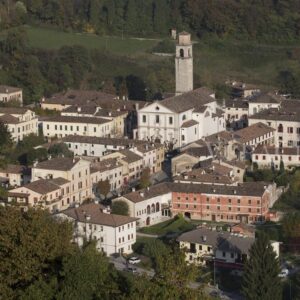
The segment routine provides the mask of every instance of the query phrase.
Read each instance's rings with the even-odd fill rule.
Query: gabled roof
[[[25,166],[21,165],[8,164],[8,165],[4,166],[6,167],[0,168],[0,172],[4,173],[17,174],[23,174],[28,171],[28,168]]]
[[[103,213],[103,206],[98,204],[93,203],[89,203],[81,206],[77,208],[71,208],[60,212],[71,218],[80,222],[88,223],[92,224],[96,224],[113,227],[117,227],[133,222],[137,221],[139,219],[126,216],[113,214]]]
[[[279,103],[285,99],[283,98],[278,95],[277,95],[270,93],[259,93],[261,94],[257,94],[250,98],[249,103],[260,103],[277,104],[281,104]]]
[[[136,203],[144,201],[148,199],[166,194],[171,192],[171,190],[169,187],[168,183],[162,183],[158,184],[151,186],[148,188],[141,190],[132,192],[122,196],[132,202]]]
[[[50,122],[73,123],[77,123],[96,124],[104,124],[112,121],[102,118],[94,117],[90,117],[64,116],[53,116],[55,117],[51,117],[44,120],[46,122]]]
[[[191,109],[198,109],[204,105],[215,101],[215,99],[209,95],[209,94],[206,88],[199,88],[192,91],[180,95],[165,99],[158,103],[162,105],[174,112],[180,113]]]
[[[22,115],[26,113],[29,109],[20,107],[0,107],[0,114],[9,114],[14,115],[14,114],[18,115]]]
[[[248,254],[249,251],[252,245],[255,241],[255,238],[251,237],[239,236],[226,232],[222,231],[220,232],[208,229],[209,228],[200,228],[189,232],[184,233],[180,236],[179,236],[177,240],[180,241],[193,243],[207,245],[212,247],[215,249],[226,252],[232,252],[237,253]]]
[[[60,189],[61,186],[69,182],[69,181],[63,178],[57,178],[53,179],[42,179],[35,181],[32,182],[24,186],[24,188],[26,188],[35,192],[43,195]]]
[[[0,93],[12,93],[20,91],[22,91],[22,89],[20,88],[10,86],[6,85],[0,85]]]
[[[78,158],[58,157],[56,158],[55,158],[38,163],[34,168],[39,169],[44,169],[62,171],[69,171],[81,160]]]
[[[0,116],[0,122],[1,122],[5,124],[18,124],[20,122],[18,118],[13,116],[9,114],[5,114],[5,115]]]

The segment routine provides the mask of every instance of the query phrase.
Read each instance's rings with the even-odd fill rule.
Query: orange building
[[[234,186],[203,184],[191,184],[181,183],[171,184],[172,196],[172,214],[175,215],[181,213],[190,218],[206,221],[235,222],[251,223],[257,221],[265,220],[268,214],[272,196],[274,189],[274,185],[261,182],[249,183],[248,182]]]

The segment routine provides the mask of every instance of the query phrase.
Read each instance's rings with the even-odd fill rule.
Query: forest
[[[194,42],[194,88],[204,85],[214,89],[221,99],[228,96],[224,82],[229,79],[240,80],[257,85],[267,90],[278,89],[295,97],[300,97],[300,49],[297,45],[300,35],[300,0],[186,0],[85,0],[26,0],[22,1],[0,0],[0,83],[22,87],[26,104],[38,102],[41,98],[69,89],[93,89],[128,97],[137,100],[146,100],[161,99],[161,94],[174,92],[174,62],[172,57],[166,58],[155,57],[152,52],[173,52],[174,42],[170,40],[170,28],[191,31]],[[147,37],[143,43],[139,40],[141,47],[133,37]]]
[[[167,35],[171,28],[184,29],[189,30],[199,37],[210,35],[226,38],[230,38],[271,41],[286,41],[300,39],[300,2],[296,0],[184,0],[64,0],[25,0],[21,1],[9,0],[0,0],[0,15],[1,21],[0,25],[2,29],[12,26],[26,23],[31,24],[46,24],[56,26],[62,29],[95,33],[99,34],[116,35],[122,34],[143,36],[156,35]]]

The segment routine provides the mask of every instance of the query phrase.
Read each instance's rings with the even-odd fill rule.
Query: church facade
[[[192,45],[189,33],[183,32],[179,36],[176,48],[175,62],[176,82],[176,90],[175,96],[160,101],[156,101],[138,110],[137,115],[138,123],[138,127],[134,134],[136,139],[154,141],[164,143],[168,148],[171,144],[173,147],[178,148],[209,135],[225,130],[225,123],[224,112],[218,106],[215,97],[214,92],[204,87],[193,90],[193,68]]]

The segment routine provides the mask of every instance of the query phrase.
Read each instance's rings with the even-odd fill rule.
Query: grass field
[[[30,45],[37,48],[57,49],[65,45],[80,45],[86,47],[90,49],[102,49],[108,51],[118,54],[133,54],[139,52],[145,52],[153,48],[158,42],[158,40],[144,39],[137,39],[117,37],[112,37],[98,36],[93,34],[79,33],[73,33],[60,31],[52,29],[33,27],[26,26],[26,29]]]
[[[197,226],[187,221],[183,218],[182,217],[180,218],[176,218],[151,226],[142,228],[140,231],[147,234],[151,234],[164,235],[168,233],[178,233],[188,231],[193,229]]]
[[[283,45],[257,44],[245,41],[230,41],[215,39],[206,39],[204,40],[198,40],[194,47],[194,87],[205,85],[213,88],[217,85],[229,79],[233,79],[256,84],[262,88],[269,89],[275,89],[277,84],[277,78],[278,74],[281,70],[297,68],[300,60],[300,45]],[[38,48],[53,49],[57,49],[64,45],[81,45],[91,49],[102,49],[107,56],[101,62],[101,76],[107,77],[124,76],[131,74],[139,76],[147,80],[149,73],[164,70],[166,75],[163,84],[168,92],[174,91],[174,61],[173,57],[159,57],[151,54],[151,49],[158,44],[159,40],[112,37],[97,36],[92,34],[84,34],[65,32],[52,29],[26,26],[28,36],[30,45]]]

